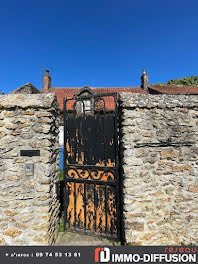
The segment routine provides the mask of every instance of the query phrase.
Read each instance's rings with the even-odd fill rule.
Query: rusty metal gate
[[[65,184],[64,207],[64,228],[74,231],[114,238],[120,240],[120,208],[119,204],[120,198],[118,146],[117,106],[117,96],[115,92],[110,94],[94,95],[64,99],[64,178]]]

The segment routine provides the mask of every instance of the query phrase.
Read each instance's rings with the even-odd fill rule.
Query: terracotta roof
[[[146,94],[146,92],[140,87],[95,87],[94,88],[90,88],[91,90],[95,94],[114,93],[116,92],[118,95],[120,92],[124,92],[137,93]],[[70,98],[72,97],[82,89],[82,87],[71,87],[65,88],[56,87],[52,88],[51,92],[56,94],[60,107],[60,109],[63,109],[63,98]],[[109,110],[113,110],[114,108],[114,104],[113,97],[105,97],[106,108]],[[72,101],[67,102],[68,110],[72,110],[72,107],[74,102]]]
[[[198,94],[198,87],[183,86],[167,85],[163,86],[157,85],[149,85],[149,87],[150,89],[160,93],[171,94]]]
[[[149,85],[149,89],[151,93],[175,94],[198,94],[198,87],[180,86],[168,85],[164,86],[156,85]],[[124,92],[146,94],[146,92],[140,87],[89,87],[89,88],[94,94],[117,93],[117,95],[122,92]],[[55,93],[57,97],[59,105],[60,105],[60,109],[63,109],[63,99],[66,98],[70,98],[77,94],[81,89],[82,91],[82,87],[62,87],[64,88],[58,87],[52,87],[51,93]],[[109,110],[113,110],[114,108],[114,104],[113,97],[105,97],[106,108]],[[68,110],[72,110],[72,108],[74,101],[70,100],[67,104],[67,108]]]

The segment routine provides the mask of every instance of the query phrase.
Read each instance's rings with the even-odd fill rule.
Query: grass
[[[196,246],[196,244],[191,242],[192,243],[187,244],[183,242],[179,243],[184,246]]]
[[[59,181],[64,181],[63,170],[59,170]]]
[[[60,199],[61,205],[60,211],[61,209],[61,213],[59,225],[59,232],[65,232],[64,229],[64,223],[63,214],[62,209],[63,211],[63,204],[62,206],[63,200],[63,191],[62,187],[64,179],[64,175],[63,170],[59,170],[59,174],[60,188],[59,186],[60,190],[60,194],[61,192],[60,197],[61,195]]]
[[[64,227],[64,222],[63,215],[60,219],[59,228],[59,232],[65,232]]]

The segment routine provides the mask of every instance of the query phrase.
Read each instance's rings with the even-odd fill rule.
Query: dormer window
[[[75,109],[77,113],[77,114],[81,114],[81,115],[86,113],[87,115],[91,114],[93,107],[93,100],[90,96],[94,94],[92,90],[87,86],[85,86],[79,90],[74,96],[75,97],[78,99],[76,104]]]
[[[91,101],[89,100],[83,100],[84,104],[84,107],[85,111],[90,111],[91,109]]]

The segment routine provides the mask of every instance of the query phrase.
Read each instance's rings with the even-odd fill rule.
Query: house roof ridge
[[[178,85],[164,84],[165,85],[157,84],[149,84],[149,86],[154,87],[163,87],[161,88],[165,87],[163,88],[167,87],[174,88],[172,87],[181,88],[183,87],[188,88],[198,88],[198,86],[194,86],[182,85]]]
[[[97,86],[95,87],[88,87],[91,89],[95,89],[99,88],[100,89],[104,88],[105,89],[110,88],[108,89],[122,88],[120,89],[127,88],[140,88],[140,86],[111,86],[103,87]],[[52,87],[52,89],[81,89],[85,87],[83,87]]]

